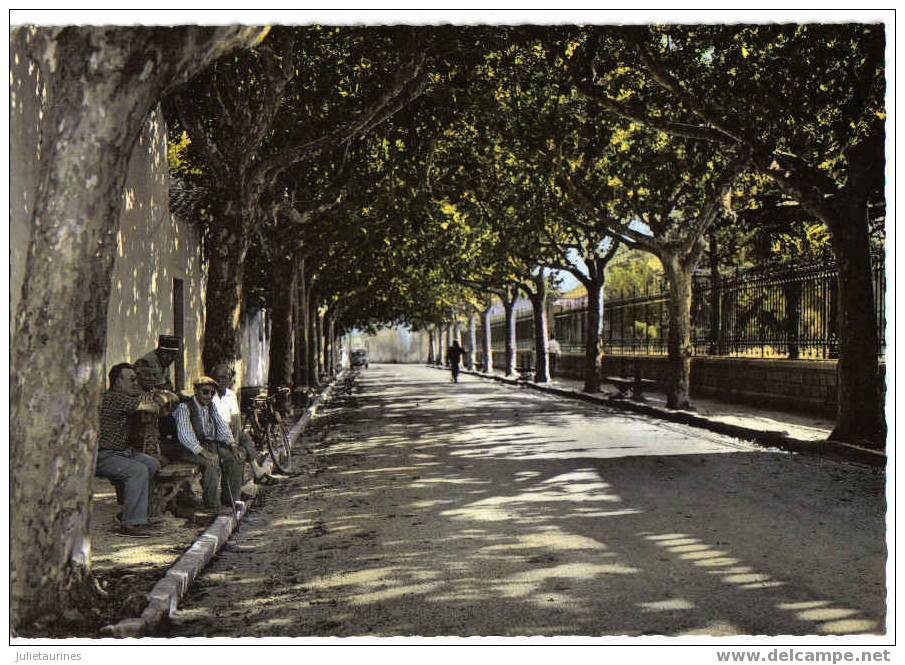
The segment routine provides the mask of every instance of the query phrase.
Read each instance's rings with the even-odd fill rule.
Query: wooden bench
[[[652,379],[628,378],[609,376],[603,377],[603,381],[612,385],[618,390],[617,394],[611,396],[618,399],[630,398],[637,401],[644,401],[644,391],[654,391],[659,390],[662,386],[660,382]]]
[[[638,401],[645,401],[644,391],[665,391],[662,381],[641,378],[641,364],[636,357],[632,362],[632,377],[627,377],[628,373],[625,358],[621,363],[621,372],[623,376],[610,376],[602,377],[603,381],[616,387],[619,393],[610,395],[618,399],[626,399],[631,391],[631,399]]]
[[[190,483],[201,475],[198,466],[189,462],[173,461],[162,465],[153,479],[151,485],[152,489],[149,504],[149,517],[160,517],[169,509],[175,510],[175,506],[171,506],[182,488],[187,485],[190,492]],[[169,461],[162,455],[157,410],[138,409],[132,421],[132,438],[136,449],[163,462]],[[120,499],[121,489],[117,486],[117,498]]]
[[[152,491],[150,499],[149,515],[153,517],[161,516],[169,509],[182,488],[191,484],[201,474],[198,466],[189,462],[176,461],[161,467],[152,481]]]
[[[176,461],[162,466],[151,481],[151,494],[149,498],[149,516],[154,517],[162,516],[168,509],[174,511],[176,507],[171,505],[175,500],[184,485],[191,492],[191,483],[200,477],[200,470],[198,466],[189,462]],[[116,498],[118,505],[123,503],[122,484],[111,481],[116,491]]]

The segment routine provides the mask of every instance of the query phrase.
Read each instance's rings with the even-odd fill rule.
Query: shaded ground
[[[805,441],[820,441],[829,438],[835,424],[833,420],[823,417],[791,411],[783,411],[770,408],[756,407],[745,404],[729,402],[697,396],[693,396],[691,413],[728,424],[755,429],[774,434],[790,436]],[[645,404],[665,409],[667,401],[665,393],[650,391],[644,393]],[[580,391],[585,383],[581,380],[557,377],[551,384],[558,387]],[[605,383],[602,387],[602,394],[618,395],[618,391]],[[498,368],[494,372],[502,376],[504,371]]]
[[[90,531],[92,551],[92,571],[100,592],[86,594],[78,607],[67,611],[64,617],[50,616],[20,631],[22,637],[77,637],[102,638],[101,629],[124,618],[139,616],[147,605],[147,595],[156,583],[207,527],[212,520],[182,519],[167,515],[159,519],[154,537],[137,539],[115,534],[115,515],[121,508],[116,502],[115,490],[108,481],[95,477],[92,498]]]
[[[154,535],[149,538],[132,538],[115,533],[118,523],[115,516],[122,507],[116,503],[116,495],[113,485],[104,479],[95,478],[91,506],[90,532],[92,552],[92,571],[98,591],[87,591],[78,606],[67,611],[63,617],[49,615],[20,631],[21,637],[47,637],[51,638],[74,637],[102,638],[101,629],[123,619],[139,616],[148,604],[147,594],[213,521],[212,517],[178,518],[169,513],[156,519]],[[200,501],[200,484],[194,488]],[[256,491],[255,486],[249,485],[250,491]]]
[[[371,366],[352,390],[341,391],[314,422],[305,443],[313,452],[308,473],[287,480],[268,494],[184,602],[168,633],[175,636],[436,635],[844,634],[884,632],[885,567],[883,474],[856,465],[756,448],[733,438],[467,377],[454,386],[443,372],[419,366]]]

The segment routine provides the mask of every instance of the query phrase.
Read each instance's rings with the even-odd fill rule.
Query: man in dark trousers
[[[458,382],[459,365],[464,355],[464,349],[460,346],[458,341],[454,340],[447,351],[447,362],[450,367],[452,376],[451,382]]]
[[[242,475],[242,465],[239,461],[238,448],[227,423],[224,422],[212,400],[219,386],[211,377],[203,376],[194,382],[194,397],[181,403],[173,414],[176,426],[178,442],[182,447],[179,451],[179,457],[183,460],[197,464],[201,467],[203,500],[206,511],[214,513],[229,514],[234,508],[233,501],[239,497]]]

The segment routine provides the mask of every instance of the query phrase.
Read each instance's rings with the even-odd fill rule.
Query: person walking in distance
[[[447,351],[447,362],[450,367],[452,376],[451,381],[454,382],[458,382],[459,368],[460,363],[464,355],[464,349],[460,346],[458,341],[454,340]]]

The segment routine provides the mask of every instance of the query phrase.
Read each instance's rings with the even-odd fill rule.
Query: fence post
[[[839,310],[838,287],[837,279],[836,275],[831,275],[829,285],[829,310],[828,315],[829,323],[827,332],[828,342],[828,357],[832,359],[838,359],[839,355],[838,338],[838,328]]]
[[[798,359],[800,354],[799,341],[799,332],[801,316],[802,294],[802,286],[795,275],[793,275],[790,282],[785,285],[784,292],[786,308],[786,330],[789,359]]]

